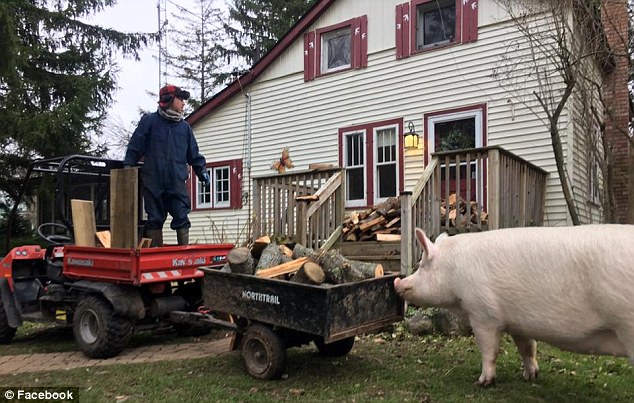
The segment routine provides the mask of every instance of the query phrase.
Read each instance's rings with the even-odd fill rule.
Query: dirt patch
[[[84,367],[106,366],[116,364],[128,364],[190,359],[212,356],[230,351],[231,337],[208,341],[199,341],[177,344],[154,345],[127,349],[117,356],[109,359],[91,359],[84,356],[80,351],[37,354],[27,354],[0,356],[0,375],[8,374],[62,370]]]

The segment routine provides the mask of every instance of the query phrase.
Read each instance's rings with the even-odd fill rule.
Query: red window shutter
[[[396,6],[395,17],[395,40],[396,46],[395,50],[396,54],[396,59],[398,60],[403,58],[403,52],[402,45],[403,37],[402,32],[403,28],[402,24],[403,18],[403,5],[400,4]]]
[[[230,196],[230,207],[234,209],[238,209],[242,208],[242,160],[235,160],[230,162],[230,187],[231,191]]]
[[[402,28],[402,33],[403,37],[402,42],[402,57],[405,58],[409,57],[411,52],[410,41],[412,33],[411,32],[411,26],[410,3],[403,3]]]
[[[351,65],[353,69],[359,68],[361,64],[361,21],[360,17],[357,17],[353,19],[351,30],[352,28],[352,36],[351,44],[352,50],[352,56]]]
[[[367,15],[363,15],[360,19],[360,67],[367,67],[368,51],[368,24]]]
[[[477,40],[478,28],[478,0],[467,0],[462,2],[462,42],[464,43],[473,42]]]
[[[311,31],[304,35],[304,79],[306,82],[315,79],[315,32]]]

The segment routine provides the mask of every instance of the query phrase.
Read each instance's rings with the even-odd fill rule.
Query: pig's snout
[[[407,282],[402,279],[397,277],[394,281],[394,286],[397,293],[402,296],[405,293],[412,287],[410,285],[409,287],[408,282]]]

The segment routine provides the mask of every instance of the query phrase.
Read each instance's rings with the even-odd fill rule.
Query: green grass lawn
[[[409,402],[634,402],[634,371],[625,358],[599,357],[566,353],[542,343],[538,345],[540,375],[535,383],[526,383],[521,378],[520,359],[509,337],[504,338],[498,362],[497,384],[485,390],[473,385],[480,373],[479,351],[472,337],[451,338],[438,336],[415,337],[398,330],[394,332],[358,337],[352,352],[345,357],[336,359],[321,357],[314,346],[289,349],[285,376],[280,381],[258,381],[247,375],[239,353],[234,352],[215,357],[137,365],[118,365],[60,371],[0,376],[0,387],[14,386],[48,386],[79,387],[81,402],[197,402],[230,401],[248,402],[299,401],[365,402],[370,401]],[[13,345],[0,347],[0,355],[75,350],[70,330],[32,327],[20,331]],[[136,335],[131,345],[184,341],[171,335]]]

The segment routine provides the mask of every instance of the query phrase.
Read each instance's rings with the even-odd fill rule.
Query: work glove
[[[199,179],[206,185],[210,185],[210,177],[208,173],[206,172],[204,172],[200,177]]]

